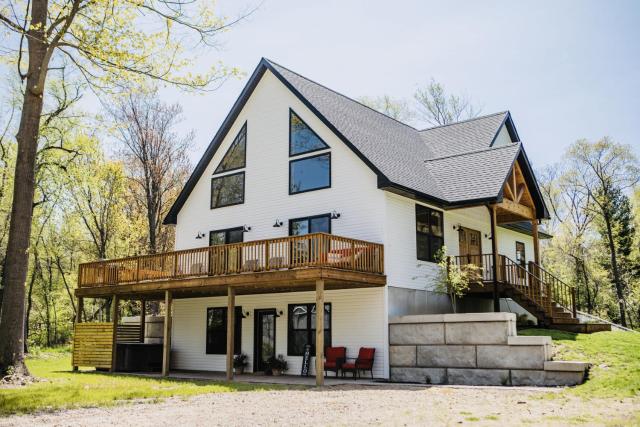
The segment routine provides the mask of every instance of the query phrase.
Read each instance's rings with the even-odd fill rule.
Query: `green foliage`
[[[31,373],[44,381],[21,387],[0,389],[0,416],[15,413],[26,413],[34,411],[96,406],[110,406],[138,399],[156,399],[177,396],[189,396],[198,394],[226,392],[271,390],[284,388],[282,386],[235,383],[227,383],[222,381],[165,379],[140,377],[129,375],[104,374],[92,371],[71,372],[70,354],[67,347],[38,351],[38,355],[29,357],[27,364]]]
[[[535,336],[543,335],[552,337],[557,359],[562,360],[572,360],[588,362],[593,364],[590,372],[588,381],[581,385],[568,389],[567,393],[589,398],[615,398],[634,397],[640,395],[640,339],[640,333],[626,332],[602,332],[591,334],[581,334],[545,329],[527,329],[519,332],[520,335]]]
[[[438,293],[449,295],[452,305],[453,312],[456,312],[456,303],[457,299],[463,297],[466,293],[471,283],[481,275],[482,268],[473,264],[469,264],[461,267],[458,267],[450,263],[450,259],[447,255],[447,250],[444,245],[438,252],[436,258],[438,261],[438,273],[435,284],[434,291]]]

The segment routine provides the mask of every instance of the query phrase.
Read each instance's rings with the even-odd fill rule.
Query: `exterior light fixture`
[[[243,224],[243,232],[247,232],[251,231],[251,226],[249,226],[245,224],[244,226]]]
[[[205,237],[205,233],[199,232],[198,231],[196,238],[197,239],[201,239]]]
[[[242,317],[243,319],[246,318],[250,317],[250,311],[245,311],[247,312],[242,312]]]
[[[278,310],[277,312],[276,310],[276,315],[275,315],[277,318],[283,316],[283,312],[282,310]]]
[[[336,219],[340,218],[341,214],[337,212],[335,210],[331,212],[331,219]]]
[[[279,219],[276,219],[274,224],[273,226],[274,228],[278,228],[283,226],[283,222]]]

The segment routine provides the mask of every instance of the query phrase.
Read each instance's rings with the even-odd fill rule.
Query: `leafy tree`
[[[435,126],[448,124],[476,117],[480,114],[481,109],[473,105],[470,99],[466,96],[447,94],[444,85],[437,82],[432,78],[430,82],[426,87],[416,90],[414,97],[418,107],[418,113],[420,117],[428,123]]]
[[[160,0],[142,1],[120,0],[0,0],[0,19],[7,44],[14,46],[16,54],[11,60],[24,87],[17,133],[17,152],[12,207],[3,277],[3,297],[0,315],[0,372],[6,372],[11,366],[16,374],[28,374],[24,361],[23,347],[25,284],[28,271],[28,260],[35,188],[36,161],[44,99],[47,92],[47,79],[49,75],[70,66],[85,79],[86,83],[95,91],[110,91],[138,85],[148,78],[188,89],[204,89],[220,83],[238,71],[218,65],[203,73],[193,73],[189,56],[199,53],[197,48],[214,46],[219,33],[231,24],[216,16],[210,2],[194,2],[190,0]]]
[[[616,212],[616,199],[620,193],[630,189],[640,181],[640,166],[637,159],[629,146],[618,144],[606,137],[594,143],[583,140],[578,141],[569,148],[567,158],[571,166],[571,173],[566,177],[582,196],[588,198],[589,202],[585,207],[603,224],[601,230],[609,254],[611,279],[615,289],[621,324],[627,327],[625,303],[625,288],[620,261],[620,249],[616,241],[616,224],[615,220]]]
[[[362,97],[357,100],[363,104],[388,116],[403,123],[408,123],[415,117],[415,113],[412,109],[407,101],[400,99],[394,99],[388,95],[382,95],[384,96],[372,97]]]

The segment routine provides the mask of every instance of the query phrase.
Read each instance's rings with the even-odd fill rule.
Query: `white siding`
[[[371,288],[367,289],[335,290],[325,292],[325,302],[332,304],[332,345],[347,347],[347,357],[356,357],[359,347],[374,347],[376,351],[374,367],[374,376],[380,378],[388,378],[387,341],[386,288]],[[211,297],[207,298],[179,299],[174,301],[174,315],[172,329],[172,347],[171,364],[173,369],[225,371],[225,355],[206,355],[205,350],[206,328],[206,308],[211,307],[226,307],[226,297]],[[315,302],[315,292],[298,292],[254,295],[241,295],[236,297],[236,305],[242,306],[243,312],[250,311],[250,316],[242,320],[242,351],[249,356],[250,363],[249,370],[252,369],[254,342],[254,309],[271,308],[282,310],[284,314],[276,320],[276,354],[284,354],[289,364],[289,374],[300,374],[302,357],[287,357],[287,318],[288,304]],[[312,359],[312,371],[314,364]]]
[[[417,260],[416,253],[415,216],[415,200],[396,195],[391,193],[386,193],[386,213],[385,268],[388,286],[392,286],[424,290],[433,290],[434,282],[438,269],[436,264]],[[459,255],[458,231],[454,230],[454,226],[461,226],[480,231],[481,235],[482,253],[492,253],[490,236],[491,232],[489,210],[483,206],[444,211],[443,223],[444,229],[444,242],[449,255]],[[533,245],[531,236],[498,227],[498,252],[515,260],[515,241],[525,242],[525,248],[527,261],[533,260]]]
[[[332,221],[332,234],[383,243],[383,218],[381,214],[384,203],[384,192],[377,188],[376,175],[274,76],[270,72],[266,72],[179,213],[176,229],[176,250],[208,245],[209,231],[247,225],[253,229],[244,235],[245,241],[286,236],[288,232],[288,219],[328,213],[335,210],[341,214],[340,218]],[[331,188],[289,196],[289,107],[294,110],[331,148]],[[245,121],[247,122],[247,157],[245,173],[245,202],[241,205],[210,209],[210,191],[212,174]],[[283,227],[273,228],[276,218],[284,222]],[[207,237],[199,240],[194,238],[200,232],[205,233]]]

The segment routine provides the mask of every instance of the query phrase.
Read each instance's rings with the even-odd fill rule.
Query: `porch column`
[[[117,295],[113,295],[112,299],[111,312],[111,318],[113,323],[112,344],[112,360],[111,365],[110,372],[115,372],[116,368],[117,356],[117,328],[119,319],[119,299]]]
[[[77,300],[77,308],[75,322],[76,325],[82,322],[82,315],[83,311],[84,299],[83,297],[78,297]],[[78,366],[73,365],[72,370],[74,371],[78,371]],[[74,340],[75,338],[75,330],[74,332]]]
[[[531,221],[532,227],[533,244],[534,248],[534,260],[535,264],[540,265],[539,248],[538,224],[538,219],[534,219]]]
[[[496,229],[497,221],[497,210],[495,205],[489,206],[490,216],[491,233],[492,253],[492,259],[493,289],[493,298],[494,312],[499,312],[500,310],[499,298],[498,269],[498,262],[499,258],[498,251],[498,246]]]
[[[165,312],[164,325],[163,348],[162,376],[168,376],[170,368],[171,335],[172,319],[172,296],[171,292],[167,290],[165,293]]]
[[[229,286],[228,289],[227,322],[227,337],[226,360],[226,376],[228,381],[233,380],[233,369],[234,347],[235,338],[234,334],[235,330],[235,296],[236,292],[234,287]]]
[[[315,366],[316,372],[316,385],[321,386],[324,384],[324,280],[317,280],[316,283],[316,362]]]
[[[140,325],[140,343],[144,343],[145,336],[146,320],[146,301],[145,299],[141,299],[140,304],[141,302]]]

